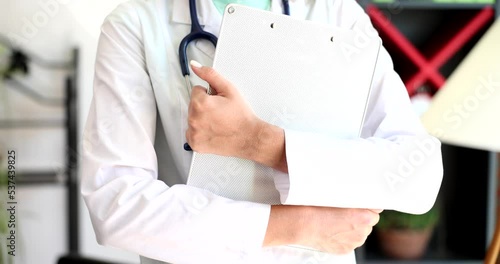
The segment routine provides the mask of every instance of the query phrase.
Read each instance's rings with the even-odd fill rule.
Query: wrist
[[[285,143],[284,130],[277,126],[268,123],[259,119],[255,123],[250,131],[247,152],[245,158],[259,163],[272,168],[287,172],[287,167],[285,151]]]
[[[300,206],[272,205],[268,225],[264,241],[263,246],[275,246],[296,244],[302,244],[304,235],[307,233],[307,221],[304,221],[304,214],[308,207]]]
[[[268,124],[262,120],[258,119],[252,122],[248,129],[246,134],[247,136],[246,140],[244,158],[258,162],[260,162],[259,157],[259,153],[262,149],[261,142],[260,138],[262,133],[266,128]]]

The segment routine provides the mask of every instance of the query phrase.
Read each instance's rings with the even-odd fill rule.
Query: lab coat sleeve
[[[393,68],[393,63],[386,49],[381,48],[373,79],[371,92],[361,138],[357,139],[341,139],[318,132],[285,130],[286,155],[288,164],[288,177],[278,176],[275,180],[277,189],[280,191],[282,204],[312,205],[355,208],[391,209],[409,213],[420,214],[429,210],[435,202],[440,188],[443,172],[440,141],[426,132],[413,109],[403,82]],[[353,14],[351,24],[350,28],[366,33],[374,29],[368,17],[355,1],[338,1],[342,14]]]
[[[200,263],[200,258],[220,263],[232,263],[222,258],[232,258],[261,248],[268,222],[270,206],[253,203],[233,201],[194,187],[183,185],[168,186],[157,178],[157,161],[153,145],[156,114],[156,106],[150,80],[147,71],[138,18],[127,4],[123,4],[110,14],[102,25],[95,68],[93,97],[84,130],[81,181],[81,192],[89,212],[98,244],[127,250],[149,258],[175,263]]]

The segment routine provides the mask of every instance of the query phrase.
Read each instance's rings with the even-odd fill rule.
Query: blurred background
[[[123,0],[0,0],[0,73],[3,77],[0,81],[0,145],[2,169],[7,166],[7,152],[15,149],[16,177],[16,257],[8,258],[3,234],[0,263],[56,264],[60,256],[76,251],[86,256],[123,263],[140,263],[137,255],[97,245],[87,212],[76,190],[76,180],[78,173],[78,152],[82,130],[92,95],[93,66],[100,27],[104,17]],[[2,188],[1,194],[2,209],[8,198],[6,189]]]
[[[0,0],[0,176],[0,200],[1,206],[0,217],[0,264],[55,264],[63,255],[76,254],[92,259],[116,263],[139,263],[138,255],[113,248],[105,248],[97,244],[88,215],[78,192],[78,186],[80,137],[92,95],[93,68],[100,26],[105,16],[124,0]],[[390,212],[384,215],[365,245],[357,250],[358,263],[482,263],[494,232],[498,201],[498,150],[464,144],[459,140],[443,140],[444,181],[436,205],[429,213],[418,217]],[[459,94],[457,84],[464,81],[447,82],[460,67],[481,67],[477,60],[465,66],[466,59],[474,53],[479,59],[486,54],[500,60],[500,56],[489,48],[477,48],[489,33],[488,43],[500,44],[499,29],[493,31],[500,4],[493,0],[360,0],[359,2],[367,12],[394,60],[395,69],[402,76],[417,113],[422,116],[430,111],[434,98],[445,90],[452,94]],[[398,231],[410,229],[411,236],[422,233],[420,244],[404,235],[392,233],[390,240],[396,241],[395,245],[385,242],[385,231],[393,227]],[[499,94],[500,77],[498,72],[485,76],[495,85],[491,90]],[[498,109],[491,118],[484,129],[498,128]],[[15,257],[8,255],[12,250],[11,230],[15,230]],[[437,122],[429,122],[429,131],[438,126]],[[481,81],[476,75],[469,78]],[[8,227],[14,221],[15,229]],[[434,117],[442,114],[432,112]],[[482,137],[474,133],[473,138]],[[15,177],[9,171],[15,170]],[[478,115],[484,112],[474,111]]]

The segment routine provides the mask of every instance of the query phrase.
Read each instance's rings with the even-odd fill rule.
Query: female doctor
[[[179,43],[191,30],[188,0],[131,0],[120,5],[106,18],[102,26],[96,59],[93,97],[84,132],[81,189],[99,244],[128,250],[141,256],[141,263],[233,263],[355,263],[354,249],[362,245],[378,220],[379,209],[393,209],[418,214],[429,210],[435,202],[442,179],[440,141],[426,133],[412,109],[405,87],[395,71],[388,53],[382,49],[377,65],[362,138],[355,140],[340,140],[319,133],[311,134],[288,130],[265,123],[254,115],[232,84],[210,67],[215,49],[208,41],[198,41],[188,47],[191,61],[191,83],[211,86],[218,94],[209,96],[203,86],[194,86],[190,97],[180,70],[178,51]],[[182,148],[186,139],[194,151],[246,158],[287,173],[274,179],[284,205],[269,205],[230,200],[186,184],[192,153]],[[289,8],[293,17],[318,21],[353,30],[374,30],[367,16],[355,0],[329,0],[325,1],[291,1]],[[217,36],[225,1],[197,0],[198,17],[205,30]],[[315,206],[342,199],[339,195],[347,193],[362,200],[359,208],[343,208]],[[246,1],[250,5],[282,14],[284,6],[280,0]],[[321,251],[302,249],[297,247],[313,248]]]

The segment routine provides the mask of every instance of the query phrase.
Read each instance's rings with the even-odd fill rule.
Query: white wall
[[[80,137],[92,95],[93,68],[99,29],[103,19],[115,6],[125,0],[0,0],[0,34],[6,36],[15,44],[30,52],[50,61],[66,61],[70,59],[71,49],[77,47],[80,51],[78,94],[79,100],[79,133]],[[59,206],[51,206],[50,199],[65,200],[65,194],[58,184],[51,186],[25,188],[20,202],[38,209],[39,218],[27,219],[23,231],[28,232],[33,241],[46,242],[45,247],[52,247],[52,250],[41,250],[32,243],[26,243],[26,260],[39,258],[50,259],[57,252],[64,252],[67,241],[60,241],[67,236],[65,228],[66,214]],[[50,171],[63,167],[65,161],[63,129],[20,130],[0,130],[0,146],[6,149],[16,149],[19,154],[17,160],[19,171]],[[11,87],[0,84],[0,119],[12,119],[41,118],[62,120],[64,112],[60,108],[44,107],[32,103]],[[123,263],[139,263],[138,256],[121,250],[101,247],[96,242],[86,209],[81,200],[80,207],[80,245],[83,255]],[[63,83],[64,71],[50,72],[31,64],[32,71],[29,77],[23,78],[24,82],[46,96],[61,98],[63,94]],[[17,263],[35,263],[17,259]],[[42,230],[41,223],[47,224],[46,230]],[[50,187],[60,191],[50,192]],[[53,243],[54,238],[60,240]]]

